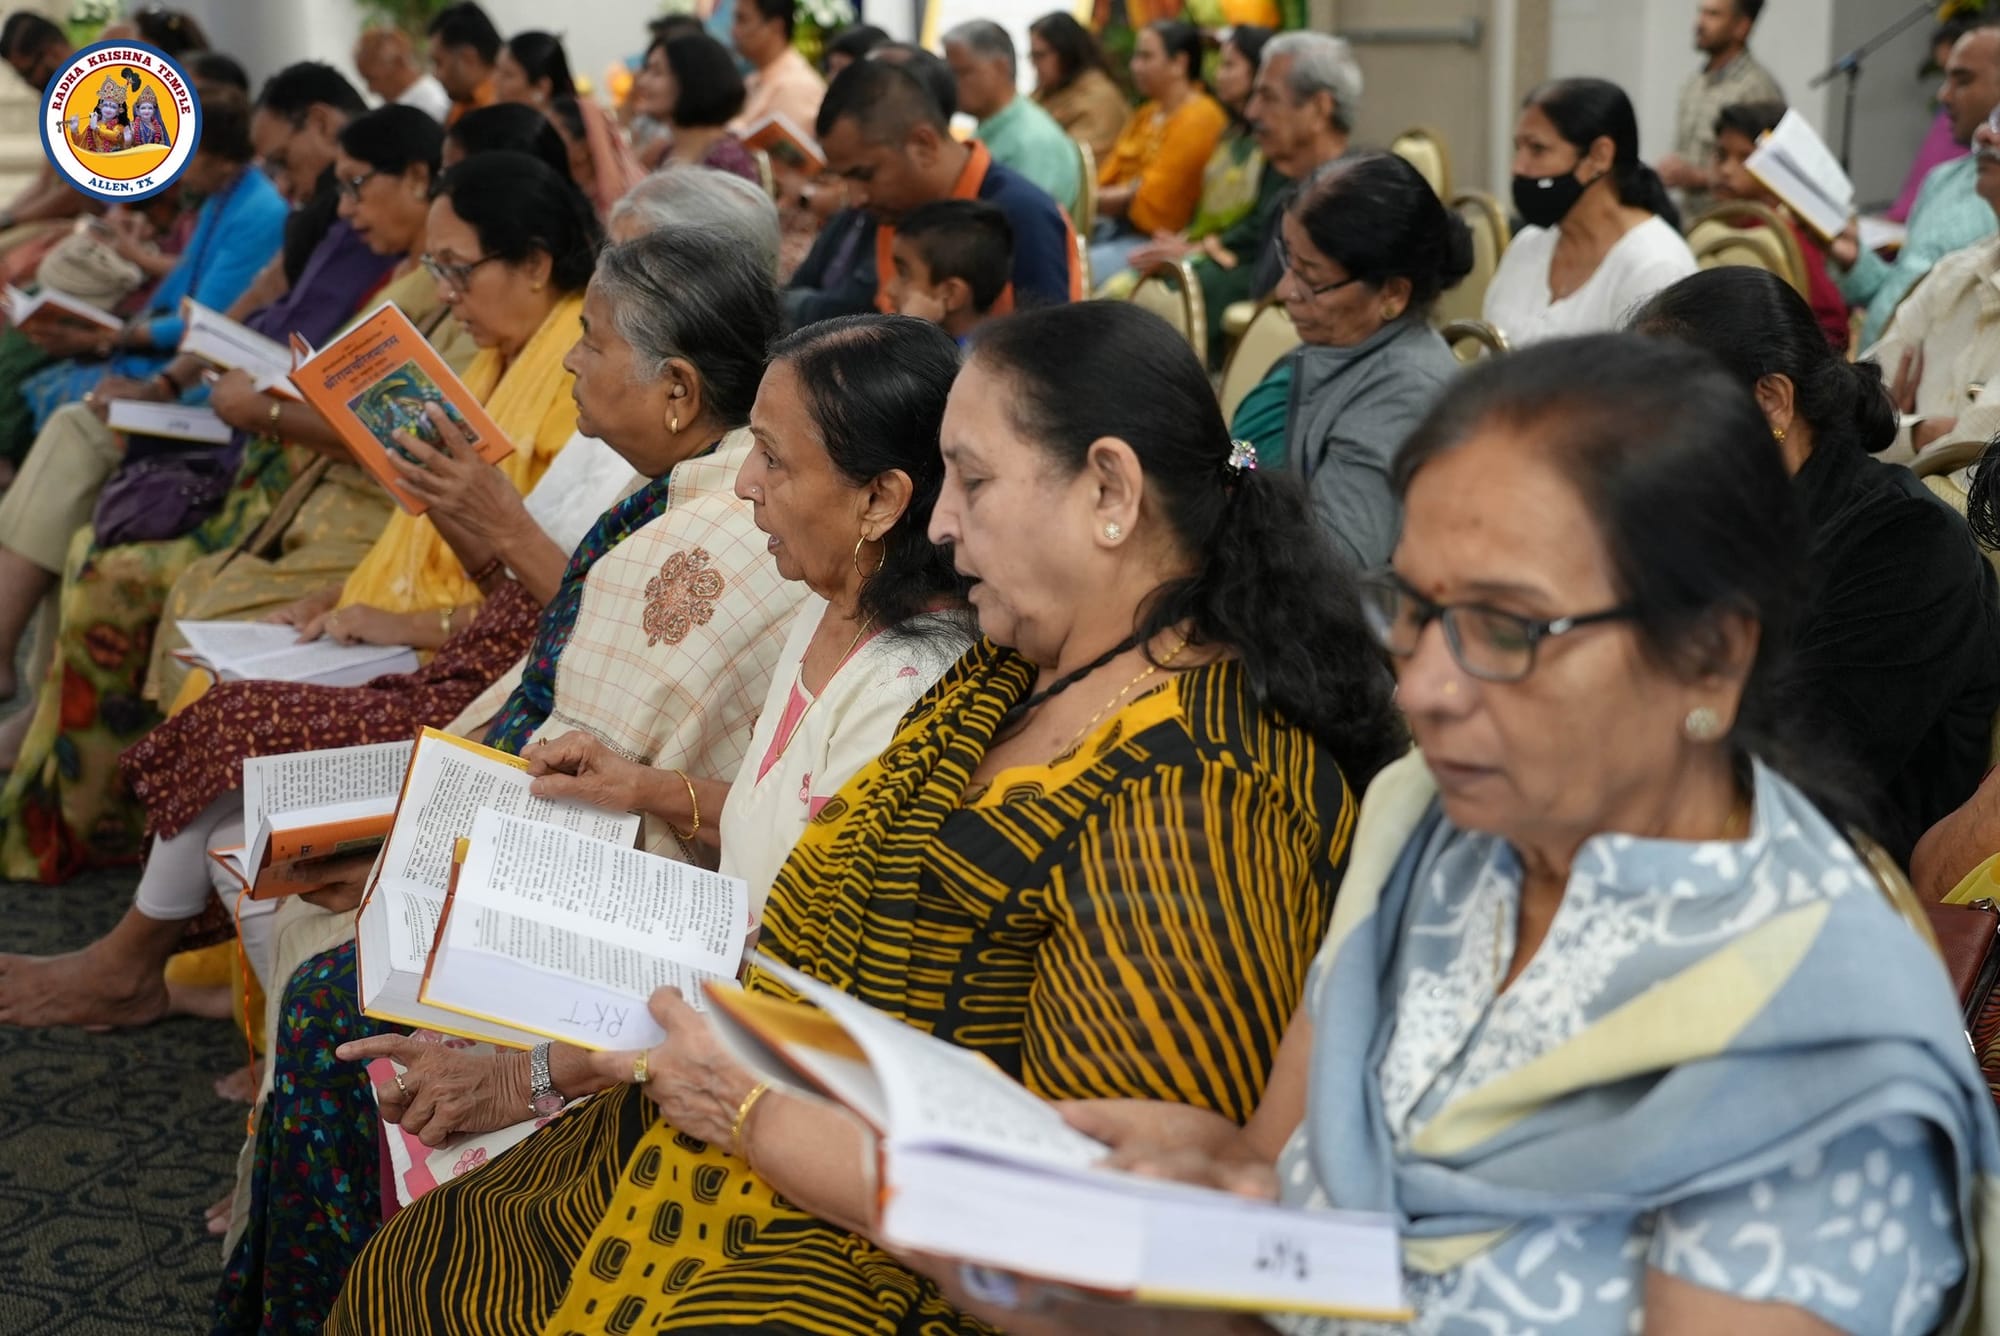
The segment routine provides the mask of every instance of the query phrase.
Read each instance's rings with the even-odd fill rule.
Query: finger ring
[[[405,1084],[401,1073],[392,1073],[395,1084],[406,1099],[411,1095]]]
[[[641,1050],[634,1059],[632,1070],[632,1083],[638,1085],[646,1085],[649,1078],[649,1052]]]

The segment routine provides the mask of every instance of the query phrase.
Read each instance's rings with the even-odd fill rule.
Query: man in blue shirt
[[[944,113],[915,74],[877,59],[851,65],[830,84],[815,127],[830,171],[846,180],[852,201],[876,217],[877,309],[893,310],[886,288],[893,277],[894,223],[913,208],[938,200],[979,198],[993,204],[1006,215],[1015,239],[1012,280],[997,309],[1005,312],[1015,304],[1063,302],[1080,298],[1082,286],[1073,230],[1067,217],[1046,192],[992,159],[983,143],[961,144],[951,136]]]
[[[1892,262],[1859,247],[1857,225],[1853,223],[1828,247],[1830,256],[1842,271],[1835,278],[1848,302],[1866,309],[1858,345],[1869,348],[1881,337],[1898,303],[1939,259],[1996,232],[1995,212],[1978,196],[1976,154],[1939,164],[1924,180],[1909,215],[1907,239]],[[1970,145],[1977,130],[2000,103],[2000,26],[1990,22],[1972,29],[1959,39],[1948,57],[1939,101],[1951,120],[1956,142]]]

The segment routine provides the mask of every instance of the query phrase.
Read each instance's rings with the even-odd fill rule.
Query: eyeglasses
[[[439,260],[426,252],[419,261],[432,278],[452,292],[464,293],[473,272],[483,265],[496,260],[501,257],[491,255],[466,263],[448,263]]]
[[[1283,270],[1290,273],[1309,296],[1317,297],[1361,281],[1357,275],[1336,282],[1315,286],[1310,284],[1298,270],[1289,247],[1281,236],[1276,241],[1278,259]]]
[[[378,170],[372,170],[363,174],[349,178],[342,178],[335,183],[339,196],[358,202],[362,189],[369,180],[384,173]]]
[[[1460,668],[1479,680],[1503,684],[1523,680],[1533,669],[1539,644],[1589,625],[1632,618],[1634,609],[1624,606],[1588,614],[1549,619],[1530,618],[1475,603],[1439,604],[1423,597],[1393,572],[1382,571],[1362,577],[1358,584],[1365,621],[1384,648],[1394,657],[1407,658],[1415,652],[1424,629],[1434,620],[1442,622],[1447,647]]]

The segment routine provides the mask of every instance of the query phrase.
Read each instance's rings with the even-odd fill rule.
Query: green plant
[[[354,0],[361,11],[366,25],[401,28],[421,44],[429,21],[447,7],[451,0]]]

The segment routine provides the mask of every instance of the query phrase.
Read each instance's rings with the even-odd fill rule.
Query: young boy
[[[954,199],[925,204],[898,220],[892,250],[894,271],[888,291],[896,312],[932,321],[962,343],[987,316],[1008,286],[1013,264],[1013,234],[1008,219],[1000,209],[983,201]]]
[[[1745,165],[1761,136],[1775,128],[1787,109],[1780,102],[1734,103],[1724,108],[1715,122],[1714,191],[1718,211],[1729,221],[1727,207],[1733,201],[1747,201],[1771,207],[1781,215],[1796,238],[1806,269],[1808,301],[1831,346],[1844,353],[1851,338],[1847,306],[1826,268],[1823,244],[1785,210],[1775,194],[1758,182]]]

